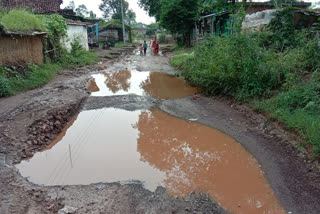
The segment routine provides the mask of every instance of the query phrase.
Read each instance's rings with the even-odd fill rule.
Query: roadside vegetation
[[[98,57],[92,53],[84,50],[76,38],[71,44],[71,51],[68,52],[61,43],[61,39],[66,35],[66,28],[67,30],[66,20],[61,16],[56,14],[50,15],[36,15],[24,10],[11,10],[10,12],[2,11],[0,14],[0,23],[4,28],[5,31],[43,31],[48,32],[44,44],[45,52],[50,49],[52,50],[45,57],[45,63],[41,65],[37,65],[30,63],[23,65],[9,65],[11,66],[0,65],[0,97],[10,96],[22,91],[35,88],[44,85],[56,75],[56,73],[65,68],[77,66],[82,66],[95,63],[98,59]]]
[[[289,129],[300,134],[312,148],[316,157],[320,158],[320,64],[319,29],[316,25],[309,29],[296,30],[293,24],[292,8],[285,8],[278,11],[275,17],[263,32],[241,33],[239,28],[233,35],[212,36],[207,38],[199,45],[188,51],[177,51],[175,56],[171,60],[172,65],[182,70],[182,74],[190,84],[201,87],[205,95],[212,96],[225,96],[232,97],[239,102],[247,102],[256,110],[268,114],[270,118],[280,121]]]

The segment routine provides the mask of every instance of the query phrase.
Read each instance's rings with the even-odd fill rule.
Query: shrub
[[[258,42],[246,35],[237,35],[239,36],[212,37],[204,41],[203,44],[195,48],[195,55],[186,62],[184,76],[192,83],[202,88],[204,93],[208,95],[224,95],[233,96],[240,100],[245,100],[249,98],[260,96],[266,96],[270,95],[271,90],[279,86],[281,77],[283,74],[276,59],[277,55],[258,46]]]
[[[85,51],[82,47],[78,39],[74,39],[72,43],[71,44],[71,50],[69,54],[67,51],[68,50],[64,50],[62,54],[62,56],[59,60],[59,64],[63,66],[63,67],[82,66],[86,65],[93,64],[98,60],[98,57],[94,54],[88,51]]]
[[[16,31],[30,31],[34,30],[45,31],[46,29],[44,25],[41,21],[40,19],[39,19],[33,14],[24,10],[12,10],[6,14],[1,17],[0,23],[4,26],[5,30]]]

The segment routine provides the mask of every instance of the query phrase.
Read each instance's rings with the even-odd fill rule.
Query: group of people
[[[153,38],[150,42],[151,52],[151,54],[155,55],[155,56],[159,54],[159,48],[160,50],[159,41],[158,43],[156,36],[154,40]],[[141,56],[144,55],[146,56],[146,50],[147,52],[148,45],[146,41],[144,41],[144,43],[139,45],[141,46],[139,47],[140,51],[140,54]]]

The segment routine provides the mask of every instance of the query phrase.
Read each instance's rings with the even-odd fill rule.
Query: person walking
[[[144,56],[146,56],[146,53],[148,45],[147,44],[145,40],[143,45],[144,51]]]
[[[140,55],[141,56],[143,56],[143,49],[144,49],[142,44],[141,43],[139,47]]]
[[[159,50],[160,46],[159,47],[159,42],[157,42],[155,46],[154,55],[158,56],[157,55],[159,54]]]
[[[157,37],[155,37],[155,39],[152,44],[152,50],[154,56],[155,54],[155,50],[157,43]]]

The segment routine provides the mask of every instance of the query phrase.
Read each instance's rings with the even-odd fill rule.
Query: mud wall
[[[0,36],[0,64],[10,65],[15,64],[22,64],[31,62],[37,64],[42,64],[44,60],[43,53],[43,45],[41,36]]]

